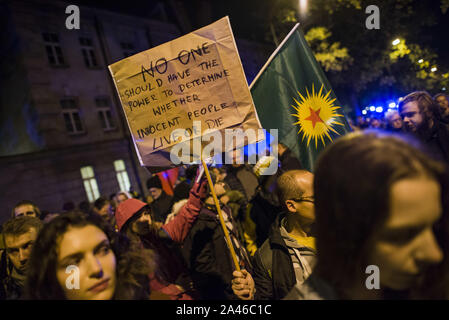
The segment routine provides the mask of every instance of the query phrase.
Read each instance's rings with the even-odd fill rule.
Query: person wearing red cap
[[[169,296],[174,300],[189,300],[196,295],[193,290],[191,281],[184,263],[179,252],[178,244],[182,243],[189,232],[203,205],[203,201],[207,196],[207,181],[204,176],[200,181],[196,181],[190,191],[188,201],[181,209],[178,215],[168,223],[163,225],[156,223],[149,205],[137,199],[128,199],[122,202],[118,207],[115,214],[117,227],[120,232],[128,236],[133,243],[140,245],[147,249],[152,249],[156,255],[156,270],[153,275],[150,275],[150,284],[151,290],[160,292]]]

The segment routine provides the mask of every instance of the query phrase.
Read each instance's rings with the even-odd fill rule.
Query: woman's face
[[[440,186],[436,181],[426,178],[403,179],[392,185],[390,197],[390,214],[384,226],[380,229],[375,238],[375,244],[371,254],[370,263],[379,267],[381,286],[399,290],[409,289],[416,285],[418,281],[428,266],[442,262],[443,253],[436,240],[432,228],[441,216],[442,211]]]
[[[118,195],[117,198],[117,203],[119,204],[124,201],[128,199],[128,198],[124,193],[123,195],[122,193]]]
[[[59,241],[59,247],[57,269],[57,280],[64,292],[67,299],[72,300],[108,300],[112,298],[114,294],[116,283],[116,260],[115,255],[110,247],[109,241],[105,233],[93,224],[82,227],[69,228]]]

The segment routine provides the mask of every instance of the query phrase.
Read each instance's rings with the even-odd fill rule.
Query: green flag
[[[276,50],[251,84],[250,88],[260,122],[264,129],[278,129],[278,141],[288,147],[298,158],[306,170],[313,171],[315,167],[315,161],[321,151],[333,141],[351,130],[340,105],[325,75],[314,56],[297,24]]]

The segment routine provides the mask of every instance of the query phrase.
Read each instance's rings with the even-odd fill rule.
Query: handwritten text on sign
[[[119,87],[119,93],[128,118],[133,119],[139,117],[141,125],[132,127],[134,137],[138,139],[151,139],[150,145],[153,151],[165,148],[179,141],[181,137],[176,137],[172,134],[173,130],[180,128],[186,129],[190,136],[197,136],[201,134],[193,129],[193,120],[202,120],[204,129],[219,129],[229,127],[238,122],[239,118],[231,115],[237,112],[232,93],[225,80],[230,76],[230,71],[223,66],[214,43],[204,42],[196,47],[180,50],[174,59],[169,61],[164,57],[158,57],[140,66],[140,73],[130,78],[127,84]]]

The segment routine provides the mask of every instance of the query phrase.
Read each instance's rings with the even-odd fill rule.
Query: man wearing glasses
[[[296,284],[301,284],[308,278],[311,273],[316,261],[315,239],[312,235],[312,226],[315,220],[313,184],[313,174],[303,170],[292,170],[284,173],[277,179],[277,187],[278,195],[284,209],[278,216],[272,225],[269,233],[269,237],[256,252],[254,256],[254,266],[252,276],[246,273],[234,272],[233,287],[235,294],[244,300],[248,290],[253,293],[254,282],[256,287],[254,298],[259,300],[270,299],[278,300],[284,298]]]

